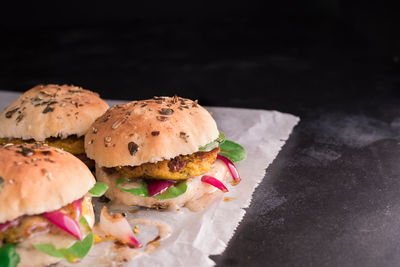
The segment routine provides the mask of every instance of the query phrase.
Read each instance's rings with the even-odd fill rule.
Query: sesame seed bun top
[[[0,116],[0,138],[11,138],[32,139],[39,141],[43,141],[47,138],[52,137],[59,137],[64,138],[70,135],[75,135],[80,136],[84,135],[95,119],[101,115],[108,109],[108,105],[96,93],[74,86],[49,84],[47,85],[39,85],[27,91],[7,107]]]
[[[155,162],[197,152],[199,148],[215,140],[219,134],[216,123],[208,111],[194,101],[174,96],[176,97],[155,97],[151,99],[131,102],[113,107],[96,120],[85,136],[85,149],[88,157],[96,161],[96,165],[105,167],[126,166],[135,166],[150,162]]]

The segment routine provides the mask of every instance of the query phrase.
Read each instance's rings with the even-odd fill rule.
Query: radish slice
[[[81,217],[82,213],[82,199],[78,199],[73,202],[73,205],[75,213],[75,217],[76,221],[79,221]]]
[[[174,185],[174,183],[173,181],[163,180],[155,180],[153,181],[148,181],[147,184],[148,193],[150,197],[153,197],[160,194],[164,192],[169,188]]]
[[[212,176],[204,175],[201,179],[202,182],[207,183],[219,189],[223,192],[228,192],[228,190],[224,184],[220,181]]]
[[[8,228],[18,225],[19,221],[20,221],[21,217],[19,217],[13,220],[9,221],[8,221],[4,223],[0,224],[0,233],[7,230]]]
[[[82,235],[81,230],[77,221],[65,214],[58,210],[55,211],[50,212],[46,212],[41,215],[46,218],[49,221],[64,231],[70,234],[80,240],[82,240]]]
[[[235,186],[236,185],[240,183],[241,179],[237,169],[234,164],[233,164],[231,160],[230,160],[224,156],[218,154],[216,158],[224,162],[228,169],[233,179],[232,183],[231,184]]]
[[[101,211],[99,224],[101,229],[106,233],[114,237],[119,241],[123,243],[127,244],[131,247],[138,248],[142,246],[136,239],[133,232],[131,227],[125,217],[118,213],[111,215],[108,211],[107,207],[105,205]]]

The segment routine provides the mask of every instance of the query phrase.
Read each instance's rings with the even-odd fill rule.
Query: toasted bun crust
[[[56,263],[61,261],[61,259],[50,256],[37,250],[33,245],[37,244],[41,244],[48,243],[53,244],[57,249],[70,247],[74,243],[77,241],[75,238],[64,232],[60,231],[56,233],[48,233],[35,235],[27,239],[20,243],[16,246],[16,250],[20,257],[20,262],[17,267],[38,267],[45,266]],[[87,222],[91,221],[94,222],[94,215],[93,211],[89,214],[87,214]],[[93,223],[89,226],[93,227]]]
[[[8,144],[0,148],[0,223],[12,220],[23,215],[32,215],[54,210],[58,209],[67,204],[85,195],[95,184],[95,180],[92,174],[85,164],[71,154],[56,148],[39,144],[34,144],[16,145]]]
[[[84,135],[96,118],[102,115],[108,108],[108,104],[100,98],[96,93],[74,86],[49,84],[50,85],[39,85],[29,90],[23,94],[15,101],[6,108],[0,116],[0,138],[12,138],[33,139],[37,141],[43,141],[49,137],[59,137],[64,138],[70,135],[75,135],[80,136]]]
[[[111,200],[118,204],[140,206],[152,208],[166,208],[172,210],[176,210],[183,206],[187,206],[194,211],[198,211],[209,205],[215,197],[216,197],[223,193],[218,189],[208,184],[201,182],[201,175],[187,180],[187,191],[178,197],[174,198],[161,200],[159,199],[148,197],[140,197],[121,190],[116,187],[116,181],[119,177],[117,173],[108,174],[100,167],[96,165],[96,176],[98,180],[108,184],[109,188],[105,194]],[[218,160],[217,160],[212,170],[207,173],[225,183],[227,181],[229,174],[225,164]]]
[[[209,112],[192,100],[176,97],[157,97],[147,100],[135,101],[110,108],[107,112],[97,119],[85,136],[85,149],[88,157],[95,160],[97,165],[106,167],[125,166],[135,166],[150,162],[155,162],[173,158],[179,155],[191,154],[198,151],[200,147],[215,140],[219,134],[216,123]]]

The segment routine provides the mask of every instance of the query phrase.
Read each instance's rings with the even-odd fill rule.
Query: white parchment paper
[[[153,210],[144,209],[132,214],[127,210],[128,219],[141,218],[148,218],[154,220],[161,221],[170,225],[172,229],[172,234],[161,242],[160,246],[151,254],[142,253],[122,265],[131,266],[211,266],[215,264],[208,256],[221,254],[227,246],[237,227],[245,214],[244,208],[248,207],[251,201],[253,192],[265,175],[265,171],[275,158],[299,120],[296,116],[275,111],[214,107],[206,108],[213,113],[219,129],[225,133],[228,139],[241,144],[247,150],[247,160],[236,164],[243,181],[237,186],[228,186],[229,192],[215,201],[206,209],[200,212],[192,212],[183,207],[180,212],[168,211],[161,212]],[[114,244],[110,242],[103,242],[94,246],[88,256],[81,262],[71,266],[108,266],[112,263],[107,259]],[[157,235],[156,231],[150,227],[140,225],[137,237],[141,243],[145,244]],[[19,95],[15,93],[0,92],[0,105],[1,111]],[[97,211],[101,209],[102,203],[95,202]],[[230,197],[233,201],[222,201],[222,197]],[[110,106],[122,102],[116,101],[109,101]],[[114,263],[113,265],[119,265],[122,263]]]

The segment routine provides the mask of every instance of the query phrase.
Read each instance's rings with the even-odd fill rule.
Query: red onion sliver
[[[101,211],[99,225],[103,232],[114,237],[118,240],[129,245],[131,247],[138,248],[142,246],[136,239],[134,235],[133,231],[128,221],[122,215],[117,213],[112,215],[108,212],[107,206],[104,206]]]
[[[9,221],[8,221],[4,223],[0,224],[0,233],[7,230],[8,228],[18,225],[19,221],[20,221],[21,217],[19,217],[13,220]]]
[[[49,212],[47,212],[42,214],[46,219],[64,231],[70,234],[80,240],[82,240],[82,235],[81,230],[77,221],[65,214],[58,210],[55,211]]]
[[[226,157],[219,154],[218,153],[217,158],[225,163],[233,179],[232,185],[236,185],[240,183],[241,179],[237,169],[233,163],[232,162],[232,161],[227,158]]]
[[[228,190],[224,184],[220,181],[212,176],[204,175],[201,179],[202,182],[207,183],[219,189],[224,192],[228,192]]]
[[[82,199],[78,199],[73,202],[73,205],[76,217],[74,218],[78,221],[80,220],[82,213]]]
[[[150,197],[153,197],[162,193],[165,191],[174,184],[174,182],[167,180],[151,180],[153,181],[148,181],[147,184],[148,193]]]
[[[142,246],[139,241],[134,237],[136,236],[131,235],[130,237],[129,235],[130,242],[131,240],[131,246],[132,244],[134,248],[140,248]]]

